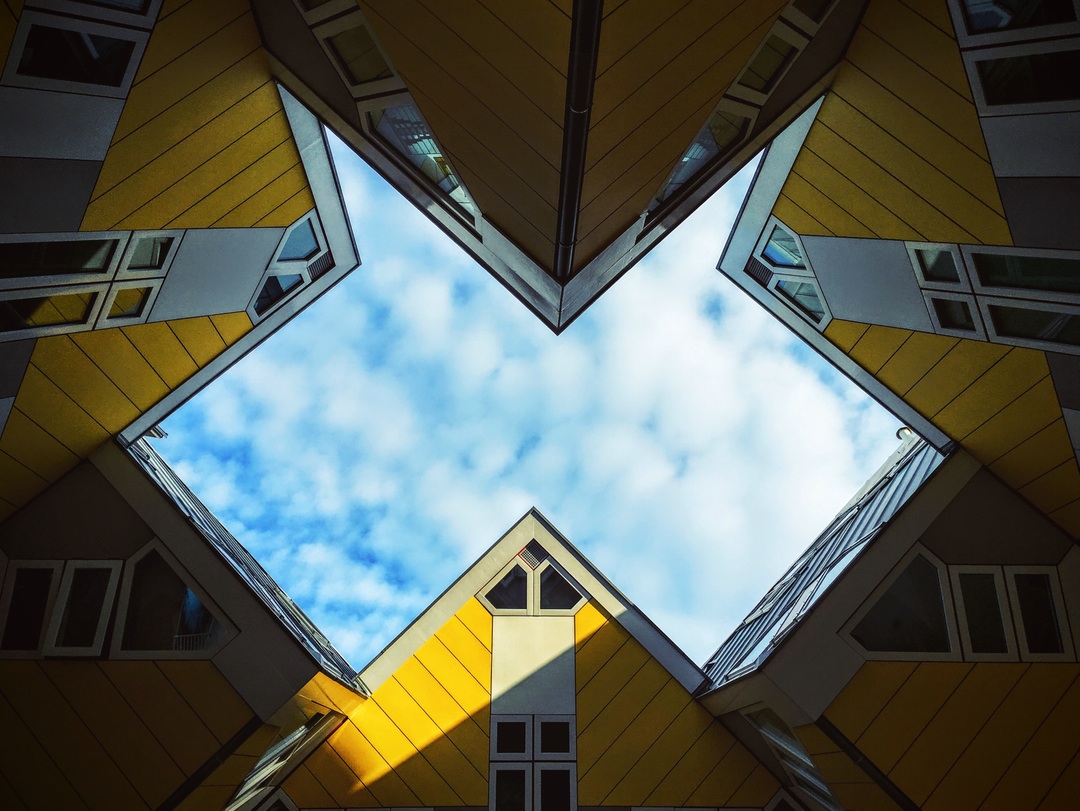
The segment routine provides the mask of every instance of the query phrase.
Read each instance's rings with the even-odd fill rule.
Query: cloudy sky
[[[558,338],[347,149],[336,149],[338,167],[363,266],[165,422],[170,437],[154,445],[356,667],[362,667],[533,505],[542,512],[697,662],[702,663],[895,446],[896,421],[808,350],[714,269],[752,174],[745,169],[600,299]]]

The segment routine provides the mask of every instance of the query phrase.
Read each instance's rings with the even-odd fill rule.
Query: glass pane
[[[318,252],[319,246],[314,230],[310,220],[306,220],[293,229],[278,256],[278,261],[287,261],[308,260]]]
[[[167,650],[196,651],[208,649],[224,629],[194,593],[155,550],[137,562],[134,572],[126,615],[122,646],[123,650],[144,651],[162,651]]]
[[[570,811],[571,806],[570,799],[570,771],[563,769],[542,769],[540,773],[540,811]]]
[[[568,721],[541,721],[540,730],[540,748],[542,753],[570,753],[570,725]]]
[[[303,279],[299,274],[279,274],[268,278],[258,296],[254,308],[258,315],[262,315],[302,283]]]
[[[146,237],[137,239],[131,258],[128,264],[128,270],[156,270],[162,268],[174,241],[173,237]]]
[[[527,724],[523,721],[501,721],[496,723],[496,752],[506,754],[525,754],[527,747]]]
[[[793,235],[779,226],[775,226],[763,251],[764,255],[773,266],[791,268],[804,268],[805,265],[801,251],[797,241]]]
[[[112,573],[110,569],[96,568],[79,568],[74,571],[67,600],[55,643],[59,647],[85,648],[93,646],[104,603],[106,592]]]
[[[968,303],[960,300],[932,298],[932,302],[938,321],[943,328],[972,331],[975,329],[974,320]]]
[[[499,769],[494,772],[495,782],[495,806],[494,811],[526,811],[526,777],[524,769]]]
[[[1012,56],[980,61],[977,66],[987,103],[993,105],[1045,102],[1080,99],[1080,50],[1073,50],[1017,56]]]
[[[680,159],[672,171],[660,192],[653,201],[651,208],[673,196],[682,186],[696,175],[715,158],[742,139],[749,125],[749,119],[739,115],[718,110],[699,132],[690,146]]]
[[[1012,256],[996,254],[972,254],[976,271],[981,282],[985,285],[1021,289],[1030,289],[1066,293],[1080,293],[1080,260],[1063,258],[1026,256]]]
[[[125,288],[117,291],[107,317],[111,318],[122,317],[134,317],[141,314],[150,295],[151,288],[147,287],[139,288]]]
[[[35,650],[39,648],[53,574],[53,569],[27,568],[16,570],[2,641],[0,639],[0,650]]]
[[[1004,337],[1024,338],[1080,346],[1080,316],[1042,310],[996,305],[989,305],[989,313],[995,329],[998,335]]]
[[[473,211],[473,203],[452,166],[435,141],[427,124],[415,106],[409,105],[388,108],[371,115],[375,131],[391,146],[412,164],[452,200],[469,211]]]
[[[57,294],[46,296],[0,301],[0,332],[7,332],[36,327],[85,324],[88,319],[97,296],[93,291],[83,293]]]
[[[1062,653],[1063,647],[1049,576],[1045,574],[1015,574],[1014,579],[1018,603],[1023,624],[1029,653]]]
[[[961,4],[967,23],[968,33],[979,33],[1000,30],[1008,30],[1075,21],[1076,17],[1072,0],[961,0]]]
[[[824,309],[815,286],[809,282],[781,280],[777,282],[776,289],[786,299],[817,324],[824,318]]]
[[[519,566],[515,566],[498,584],[488,591],[486,596],[491,605],[498,609],[527,609],[527,585],[528,577],[525,571]]]
[[[135,46],[134,41],[41,25],[31,25],[17,71],[19,75],[56,80],[119,87],[122,83]]]
[[[327,38],[327,42],[351,84],[356,85],[392,77],[393,73],[375,44],[368,30],[362,25]]]
[[[968,629],[972,653],[1007,653],[1007,644],[994,575],[989,573],[963,573],[958,576],[964,613]]]
[[[950,652],[950,643],[937,567],[920,555],[915,558],[862,619],[852,632],[852,636],[868,651],[911,652]]]
[[[581,599],[581,594],[555,569],[549,566],[540,574],[540,609],[566,610],[573,608]]]
[[[0,243],[0,278],[12,278],[101,272],[107,270],[118,240],[80,240],[49,242]]]
[[[783,70],[795,55],[797,48],[776,36],[771,36],[739,79],[739,83],[749,88],[762,93],[768,93]]]
[[[959,275],[952,252],[947,250],[931,249],[916,249],[915,253],[924,277],[927,281],[935,281],[959,283]]]
[[[792,7],[796,9],[814,21],[819,23],[824,17],[826,12],[832,4],[832,0],[793,0]]]

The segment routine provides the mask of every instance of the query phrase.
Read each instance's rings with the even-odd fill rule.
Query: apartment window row
[[[97,0],[93,3],[74,0],[38,0],[35,9],[26,10],[21,14],[0,83],[11,86],[121,98],[125,97],[130,89],[162,0]]]
[[[272,261],[265,272],[247,309],[253,323],[257,323],[272,312],[306,285],[310,285],[334,266],[332,253],[315,211],[311,211],[287,229],[282,236]]]
[[[706,123],[680,158],[664,183],[647,207],[647,212],[651,217],[666,203],[678,196],[681,190],[731,153],[744,142],[752,130],[760,109],[768,100],[771,93],[784,77],[832,9],[835,0],[795,0],[786,7],[766,38],[752,56],[744,70],[730,87]]]
[[[495,615],[573,615],[588,599],[584,589],[560,566],[553,560],[539,542],[533,540],[477,594],[478,599]]]
[[[7,235],[0,238],[0,341],[140,323],[148,316],[181,241],[183,231],[150,231],[146,232],[92,232],[63,235],[50,234],[47,240],[40,235]]]
[[[154,540],[128,560],[21,560],[9,562],[0,595],[0,656],[11,658],[68,657],[99,657],[108,648],[111,658],[204,658],[218,648],[230,629],[218,618],[222,615],[169,557],[160,543]]]
[[[871,658],[988,661],[1074,661],[1075,653],[1065,604],[1056,566],[1022,565],[946,565],[919,546],[902,561],[846,626],[845,633]]]
[[[942,334],[1076,354],[1080,354],[1080,253],[1066,251],[912,243],[907,243],[907,249],[935,330]]]
[[[571,715],[491,715],[491,759],[489,781],[489,811],[574,811],[576,807],[576,742],[575,718]]]
[[[823,331],[832,318],[798,236],[774,217],[770,217],[746,269],[746,274],[798,315],[819,330]]]

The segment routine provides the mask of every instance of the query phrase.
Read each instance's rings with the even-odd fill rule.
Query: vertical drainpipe
[[[603,0],[573,0],[561,166],[553,273],[556,279],[563,284],[570,278],[574,252],[585,168],[586,152],[603,8]]]

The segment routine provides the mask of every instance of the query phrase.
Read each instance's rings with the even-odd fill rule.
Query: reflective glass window
[[[762,253],[771,264],[777,267],[788,268],[805,268],[805,264],[801,250],[795,237],[785,229],[775,225]]]
[[[148,287],[140,287],[136,288],[124,288],[116,291],[107,318],[134,317],[141,315],[149,298],[152,289]]]
[[[527,592],[528,576],[521,566],[516,566],[501,579],[502,580],[487,592],[486,597],[491,604],[497,609],[515,609],[524,610],[528,608]]]
[[[1008,649],[995,578],[993,574],[980,572],[976,573],[966,572],[958,575],[961,599],[972,653],[1005,653]]]
[[[18,75],[62,81],[117,87],[122,83],[135,47],[134,41],[104,35],[35,24],[30,27],[17,70]]]
[[[988,308],[991,320],[998,335],[1002,337],[1022,338],[1076,346],[1080,346],[1080,316],[1059,312],[991,304]]]
[[[771,89],[784,69],[797,53],[797,48],[774,34],[766,42],[739,79],[739,83],[753,90],[763,93],[768,93]]]
[[[303,279],[299,274],[279,274],[268,277],[256,300],[254,307],[256,314],[261,316],[302,283]]]
[[[0,300],[0,332],[7,332],[38,327],[86,324],[98,294],[94,292],[81,292],[48,295],[4,300]]]
[[[979,33],[1027,28],[1036,26],[1071,22],[1077,20],[1072,0],[960,0],[969,33]]]
[[[314,256],[319,250],[319,243],[312,224],[310,220],[306,220],[294,227],[278,255],[278,261],[294,261],[307,260]]]
[[[540,609],[565,610],[572,609],[581,599],[581,594],[554,568],[550,566],[540,573]]]
[[[961,300],[937,298],[931,298],[932,304],[939,323],[943,328],[959,330],[974,331],[975,327],[974,321],[969,304]]]
[[[938,569],[922,555],[917,555],[864,616],[850,635],[868,651],[893,652],[949,652],[951,648]]]
[[[1062,653],[1064,649],[1049,575],[1038,573],[1015,573],[1014,581],[1021,620],[1023,624],[1028,651],[1032,653]]]
[[[960,281],[954,257],[951,251],[939,249],[916,249],[915,253],[924,278],[929,281],[956,283]]]
[[[327,38],[327,43],[337,59],[339,64],[353,86],[373,81],[391,78],[393,74],[365,26],[357,26]]]
[[[121,648],[130,651],[200,651],[209,649],[224,630],[212,613],[156,550],[148,553],[135,566],[131,583]]]
[[[1080,260],[1058,257],[1017,256],[994,253],[973,253],[972,258],[975,269],[981,283],[988,286],[1080,294]]]
[[[783,297],[817,324],[824,318],[825,313],[824,308],[816,288],[812,282],[789,280],[781,280],[777,282],[776,289]]]

